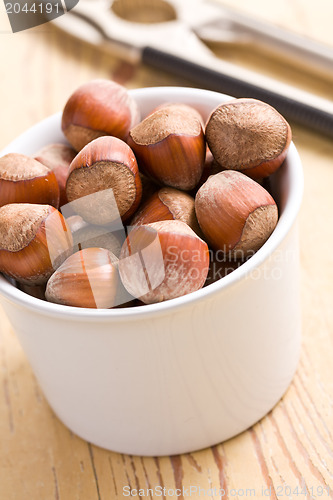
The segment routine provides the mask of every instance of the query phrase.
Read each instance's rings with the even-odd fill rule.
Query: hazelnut
[[[174,105],[154,112],[130,131],[128,142],[136,155],[141,171],[161,184],[184,190],[191,190],[197,185],[201,177],[204,166],[206,148],[204,136],[200,120],[191,113],[187,112],[182,105],[178,106]]]
[[[38,161],[26,155],[15,153],[10,153],[0,158],[0,206],[12,203],[32,203],[49,204],[57,208],[59,205],[59,186],[55,174],[47,167]]]
[[[269,175],[279,168],[286,157],[291,140],[291,129],[286,120],[271,106],[263,102],[253,99],[234,99],[221,105],[213,111],[207,123],[205,132],[208,145],[215,159],[222,168],[240,171],[253,178],[262,178]]]
[[[132,296],[138,298],[146,304],[154,303],[182,296],[201,288],[206,280],[209,266],[209,253],[207,244],[197,236],[191,228],[183,222],[178,220],[166,220],[136,227],[131,231],[121,250],[119,265],[119,273],[124,286]]]
[[[117,261],[116,257],[106,249],[98,248],[86,248],[68,257],[49,279],[46,288],[45,296],[48,301],[76,307],[97,308],[112,308],[115,304],[115,300],[118,284],[118,272],[115,264]]]
[[[86,144],[99,137],[107,135],[114,136],[126,141],[128,136],[129,130],[140,120],[139,111],[136,103],[128,93],[125,87],[115,82],[109,80],[100,79],[93,80],[82,85],[70,96],[65,106],[62,117],[62,129],[66,137],[75,150],[80,151]]]
[[[52,273],[71,253],[73,243],[72,236],[64,218],[56,209],[49,205],[29,204],[13,204],[0,207],[0,271],[24,284],[37,285],[45,283]]]
[[[168,187],[164,187],[152,195],[149,199],[136,213],[134,217],[131,221],[132,226],[147,224],[164,220],[180,220],[188,224],[200,237],[202,234],[195,213],[194,198],[185,192]]]
[[[34,156],[35,159],[53,171],[57,179],[60,191],[60,207],[66,205],[68,202],[66,192],[66,182],[68,175],[69,167],[76,154],[76,152],[70,147],[63,144],[50,144],[38,151]]]
[[[136,160],[132,151],[126,143],[115,137],[106,136],[94,140],[80,151],[71,164],[66,185],[66,191],[69,202],[73,202],[73,208],[77,214],[81,215],[85,221],[99,225],[105,225],[117,221],[120,217],[125,220],[132,216],[140,203],[142,188]]]
[[[260,185],[255,181],[240,172],[226,170],[208,178],[204,185],[199,189],[195,199],[195,209],[199,224],[209,244],[216,250],[221,250],[232,258],[245,258],[251,255],[259,249],[272,233],[277,223],[278,217],[278,210],[275,202],[271,195]]]

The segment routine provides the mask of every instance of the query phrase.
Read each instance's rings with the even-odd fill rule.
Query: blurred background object
[[[287,85],[277,79],[273,79],[217,57],[206,45],[223,47],[231,44],[235,47],[246,47],[248,51],[267,55],[279,59],[281,67],[290,64],[323,78],[333,80],[333,53],[329,48],[307,37],[303,37],[277,26],[266,23],[215,2],[203,0],[96,0],[81,0],[79,4],[67,15],[54,21],[59,28],[99,48],[104,48],[129,63],[136,65],[142,62],[185,78],[200,86],[238,97],[252,97],[266,101],[276,108],[289,120],[293,120],[323,133],[333,136],[333,102],[302,91],[298,87]]]
[[[203,45],[194,40],[193,33],[204,43],[223,52],[228,47],[250,50],[257,54],[275,58],[286,64],[296,66],[308,72],[317,74],[326,79],[333,79],[333,51],[328,47],[307,36],[302,36],[273,24],[262,21],[257,17],[245,14],[216,0],[80,0],[80,2],[66,18],[56,20],[55,24],[61,29],[87,42],[109,49],[114,54],[134,61],[141,56],[140,51],[147,45],[184,54],[192,48],[204,51]],[[187,42],[185,47],[175,47],[180,37]],[[172,41],[166,38],[166,34],[173,34]]]

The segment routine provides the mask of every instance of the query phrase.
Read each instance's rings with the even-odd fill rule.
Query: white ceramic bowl
[[[301,163],[297,151],[292,143],[286,162],[273,177],[274,193],[280,207],[280,219],[271,237],[251,259],[225,278],[194,293],[162,303],[140,307],[114,310],[95,310],[67,307],[38,300],[13,287],[6,279],[0,277],[1,302],[20,341],[49,403],[57,415],[74,433],[95,444],[118,452],[143,455],[162,455],[189,452],[221,442],[248,428],[266,414],[278,401],[286,390],[296,369],[300,347],[299,263],[297,226],[296,222],[302,196],[303,178]],[[195,105],[205,116],[228,97],[214,92],[188,88],[159,87],[131,91],[144,115],[163,101],[178,101]],[[50,142],[65,142],[60,129],[61,114],[57,114],[34,126],[10,144],[1,154],[16,152],[31,154]]]

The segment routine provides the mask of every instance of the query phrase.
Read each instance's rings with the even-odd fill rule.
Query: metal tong
[[[214,42],[251,43],[250,47],[260,46],[294,62],[299,66],[310,68],[314,72],[333,76],[333,49],[292,33],[273,25],[269,25],[225,7],[218,3],[202,0],[87,0],[81,0],[70,12],[53,22],[63,30],[83,40],[108,49],[117,56],[133,64],[145,63],[188,79],[195,84],[236,97],[250,97],[262,100],[272,105],[288,119],[317,131],[333,137],[333,101],[320,97],[218,58],[207,46],[204,42]],[[156,23],[135,22],[124,19],[126,12],[131,14],[133,18],[146,8],[154,18],[154,9],[163,8],[169,20]]]

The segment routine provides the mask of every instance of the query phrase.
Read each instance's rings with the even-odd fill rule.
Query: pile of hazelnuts
[[[93,308],[107,308],[148,304],[176,298],[197,290],[235,269],[256,252],[270,236],[278,222],[278,208],[267,187],[267,179],[284,162],[291,140],[291,129],[285,119],[270,105],[254,99],[231,99],[212,110],[206,124],[195,106],[179,103],[163,103],[142,120],[137,104],[124,87],[109,80],[93,80],[79,87],[68,99],[62,114],[62,130],[70,145],[50,144],[31,156],[11,153],[0,158],[0,271],[15,281],[18,287],[34,296],[64,305]]]

